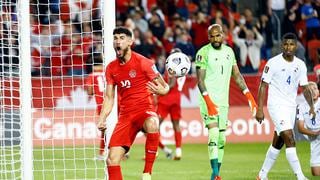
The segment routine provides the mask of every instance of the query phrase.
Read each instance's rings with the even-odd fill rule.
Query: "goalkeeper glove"
[[[216,106],[210,98],[208,94],[209,93],[205,91],[205,92],[202,93],[204,99],[207,106],[208,114],[211,117],[216,116],[218,114],[217,105]]]
[[[251,111],[253,116],[255,116],[257,111],[257,105],[254,99],[254,98],[248,88],[244,90],[243,89],[243,93],[246,97],[248,101],[250,108]]]

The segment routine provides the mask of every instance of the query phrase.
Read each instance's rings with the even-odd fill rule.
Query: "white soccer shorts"
[[[271,118],[275,126],[275,129],[278,135],[280,135],[280,132],[291,129],[295,128],[294,127],[296,116],[296,108],[294,107],[289,107],[281,105],[275,105],[277,106],[272,106],[268,107],[268,110]]]
[[[310,166],[313,167],[320,166],[320,135],[318,135],[318,137],[314,140],[311,141],[310,147],[311,151],[310,149],[311,154],[310,161]]]

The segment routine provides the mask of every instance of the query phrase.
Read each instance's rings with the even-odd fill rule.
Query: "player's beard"
[[[222,43],[217,42],[213,42],[212,44],[211,42],[212,47],[215,49],[220,49]]]
[[[126,55],[128,51],[128,47],[122,50],[121,47],[117,47],[116,49],[116,53],[117,57],[121,60],[124,60]]]

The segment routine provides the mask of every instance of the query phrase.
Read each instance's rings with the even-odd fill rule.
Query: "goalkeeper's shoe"
[[[221,180],[223,179],[219,176],[215,176],[214,180]]]
[[[142,176],[141,180],[151,180],[151,175],[148,173],[143,173]]]

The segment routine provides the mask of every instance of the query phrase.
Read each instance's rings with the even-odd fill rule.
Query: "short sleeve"
[[[105,74],[106,78],[105,78],[106,80],[106,84],[109,85],[114,85],[114,80],[112,76],[113,73],[112,72],[111,64],[110,62],[106,68]]]
[[[142,59],[141,62],[141,66],[142,70],[146,73],[146,75],[149,79],[150,80],[154,79],[155,78],[159,75],[159,71],[157,70],[156,65],[153,63],[154,62],[148,59]]]
[[[305,63],[300,63],[302,64],[301,67],[301,71],[299,79],[299,83],[301,87],[302,86],[308,85],[307,70]]]
[[[208,53],[206,49],[208,48],[204,47],[202,48],[198,51],[196,55],[196,59],[195,63],[196,67],[200,67],[200,69],[206,69],[207,67],[208,57]]]
[[[304,120],[303,113],[304,109],[303,111],[303,107],[300,103],[300,105],[298,105],[297,110],[297,118],[296,116],[297,120],[302,120],[303,121]]]
[[[237,61],[236,60],[234,51],[230,48],[230,53],[232,60],[232,66],[235,65],[237,65]]]
[[[272,77],[274,73],[274,68],[272,68],[271,63],[268,63],[271,61],[269,61],[264,68],[263,73],[261,79],[262,81],[268,83],[268,85],[271,81]]]

